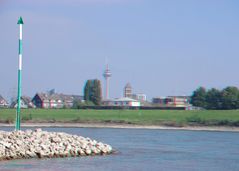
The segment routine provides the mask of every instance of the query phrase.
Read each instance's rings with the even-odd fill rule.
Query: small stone
[[[37,128],[36,130],[35,128],[35,132],[42,132],[42,129],[41,128]]]
[[[89,149],[86,149],[85,152],[88,156],[89,155],[93,152]]]

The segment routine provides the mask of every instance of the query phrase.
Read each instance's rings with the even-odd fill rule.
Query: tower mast
[[[110,69],[109,71],[109,67],[107,63],[106,68],[103,74],[103,75],[106,81],[105,90],[105,99],[109,99],[109,80],[112,75]]]

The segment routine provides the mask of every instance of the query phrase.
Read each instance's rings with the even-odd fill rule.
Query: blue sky
[[[4,97],[9,98],[17,93],[18,45],[18,29],[17,21],[19,16],[23,17],[25,23],[23,33],[23,94],[32,96],[37,92],[43,92],[55,88],[57,92],[69,94],[81,94],[86,80],[96,78],[101,80],[104,88],[103,72],[107,58],[112,74],[110,81],[110,94],[111,98],[123,96],[123,88],[127,82],[131,83],[134,93],[145,93],[149,99],[155,96],[180,95],[190,95],[197,87],[202,86],[209,88],[213,87],[221,89],[229,85],[238,86],[239,82],[237,75],[239,71],[239,1],[235,0],[105,0],[23,0],[19,1],[11,0],[0,0],[0,18],[1,22],[0,43],[1,59],[0,75],[1,79],[0,86],[0,92]]]

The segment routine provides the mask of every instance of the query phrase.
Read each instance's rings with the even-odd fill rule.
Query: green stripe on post
[[[19,54],[22,54],[22,40],[19,40]]]
[[[21,70],[18,70],[18,94],[17,105],[18,103],[17,107],[17,111],[16,124],[16,130],[20,130],[20,117],[21,103],[21,76],[22,78],[21,74]]]

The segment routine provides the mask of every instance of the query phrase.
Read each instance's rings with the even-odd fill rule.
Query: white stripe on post
[[[22,54],[19,54],[19,70],[22,70]]]

